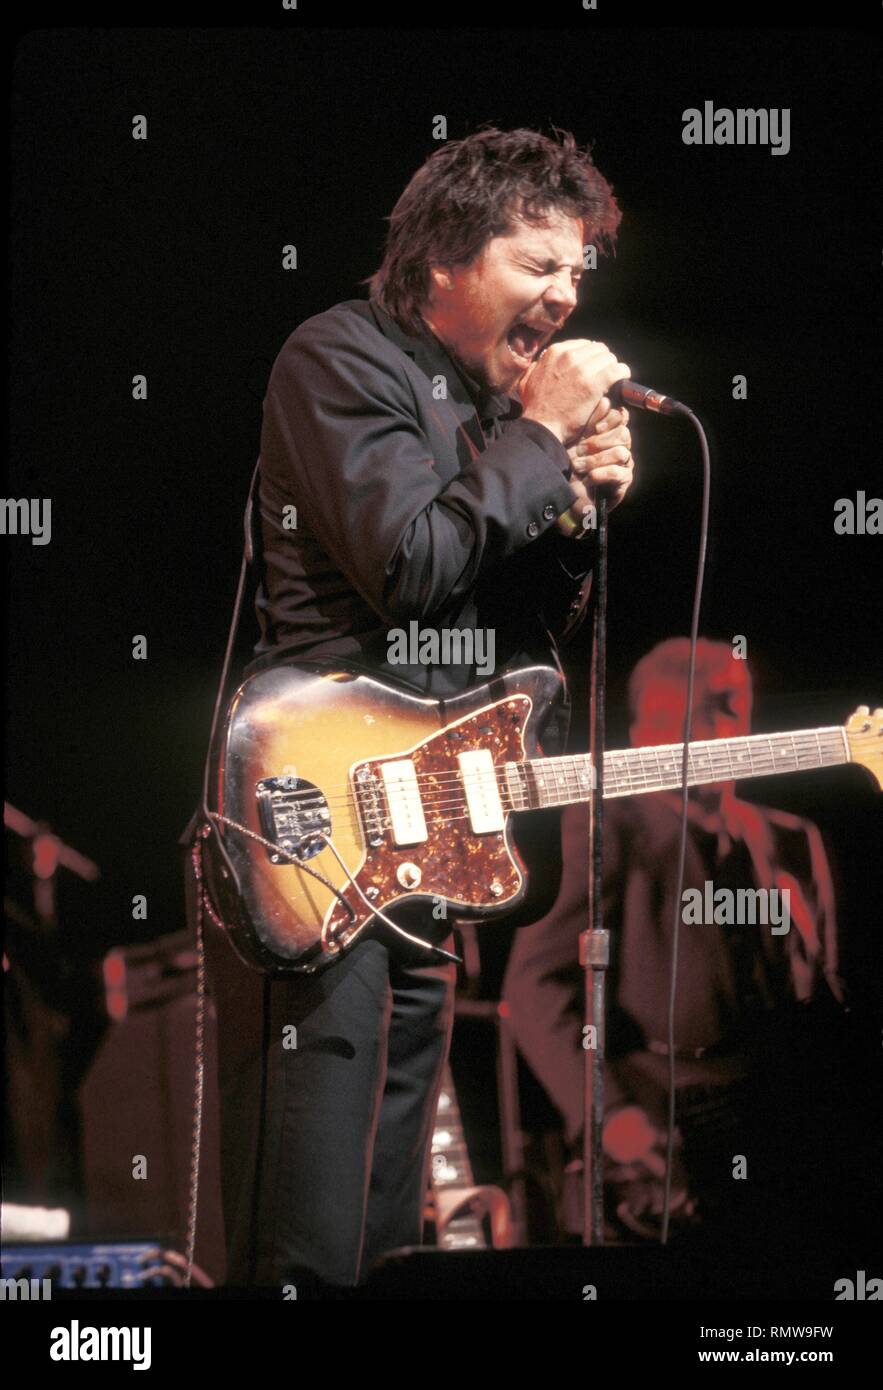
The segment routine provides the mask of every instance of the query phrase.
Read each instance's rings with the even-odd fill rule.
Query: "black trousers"
[[[236,1286],[278,1286],[316,1278],[339,1287],[363,1283],[373,1263],[387,1250],[421,1242],[434,1116],[451,1037],[455,966],[425,963],[432,958],[393,937],[363,940],[334,965],[316,977],[272,977],[256,973],[241,963],[225,934],[203,916],[207,974],[218,1022],[222,1197],[228,1257],[227,1283]],[[448,927],[435,923],[415,927],[418,934],[450,947]]]

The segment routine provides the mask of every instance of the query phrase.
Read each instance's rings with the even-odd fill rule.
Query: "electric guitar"
[[[493,1248],[507,1248],[513,1244],[511,1211],[508,1198],[500,1187],[475,1184],[450,1065],[446,1063],[436,1114],[431,1145],[430,1198],[426,1214],[435,1226],[437,1246],[450,1250],[477,1249],[488,1248],[484,1217],[488,1219]]]
[[[537,733],[560,690],[562,676],[541,665],[502,675],[446,701],[418,696],[354,667],[329,661],[271,667],[246,679],[233,698],[213,752],[210,787],[216,789],[215,833],[206,839],[206,887],[243,961],[260,970],[313,972],[335,961],[375,921],[406,904],[423,904],[424,916],[492,919],[524,903],[529,874],[512,826],[517,814],[591,800],[596,782],[589,754],[543,758]],[[859,708],[843,726],[690,743],[688,783],[709,783],[856,762],[883,784],[883,709]],[[680,787],[683,746],[669,745],[605,752],[603,762],[603,796],[611,798]]]

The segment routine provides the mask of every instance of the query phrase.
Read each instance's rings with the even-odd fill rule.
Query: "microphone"
[[[651,388],[639,384],[629,379],[616,381],[605,393],[614,405],[630,408],[641,409],[664,415],[675,416],[688,416],[693,414],[688,407],[671,397],[660,393]]]

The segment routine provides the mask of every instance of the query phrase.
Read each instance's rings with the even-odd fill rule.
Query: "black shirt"
[[[522,419],[520,404],[506,394],[487,391],[456,365],[431,330],[408,336],[375,301],[352,300],[304,322],[288,339],[275,362],[265,398],[260,460],[257,613],[262,632],[251,669],[280,660],[329,655],[357,660],[439,696],[463,689],[483,678],[469,665],[432,668],[387,665],[389,633],[416,620],[422,627],[493,628],[496,668],[554,660],[553,634],[568,637],[583,618],[588,595],[592,542],[561,537],[554,522],[572,503],[569,456],[559,440],[539,422]]]

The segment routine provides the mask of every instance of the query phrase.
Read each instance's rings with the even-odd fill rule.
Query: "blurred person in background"
[[[844,989],[838,976],[834,891],[820,831],[806,819],[741,800],[732,781],[690,788],[684,889],[788,889],[789,927],[772,932],[770,924],[725,925],[680,923],[675,1020],[676,1141],[672,1191],[673,1230],[759,1215],[758,1201],[786,1207],[797,1168],[810,1162],[812,1145],[794,1086],[804,1049],[795,1015],[821,993],[843,1005]],[[603,1141],[609,1238],[658,1237],[662,1208],[669,1064],[668,1011],[681,812],[680,790],[610,800],[605,805],[603,891],[605,925],[611,930]],[[570,1235],[581,1231],[582,1170],[584,973],[578,962],[578,938],[587,925],[588,806],[567,807],[562,816],[563,875],[557,900],[546,916],[516,933],[504,985],[518,1046],[562,1116],[567,1157],[561,1222]],[[682,743],[686,701],[689,639],[663,641],[637,663],[629,682],[630,741],[634,747]],[[731,738],[750,734],[752,686],[747,663],[735,657],[729,643],[699,639],[695,673],[692,740]]]

